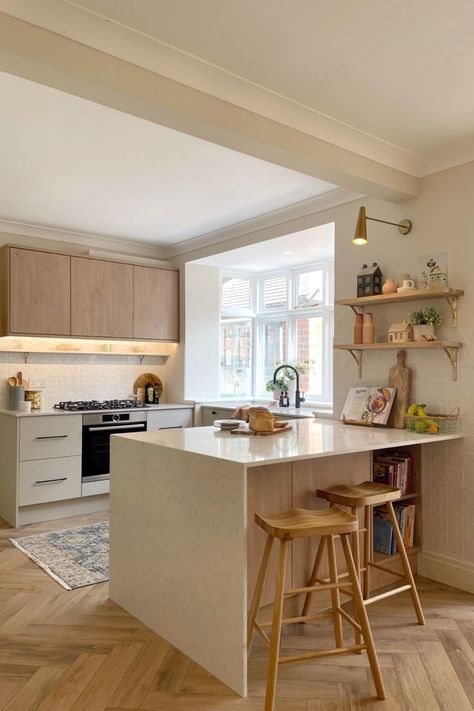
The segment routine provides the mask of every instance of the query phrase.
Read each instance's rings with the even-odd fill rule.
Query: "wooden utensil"
[[[19,386],[23,385],[23,378],[22,373],[20,370],[17,374],[17,383]]]
[[[397,365],[389,368],[388,386],[396,388],[396,393],[394,402],[390,413],[388,425],[395,428],[403,429],[405,425],[405,414],[408,408],[411,379],[411,369],[405,365],[407,355],[405,350],[401,350],[397,352]]]
[[[13,376],[11,377],[9,377],[7,381],[9,386],[14,387],[16,387],[18,383],[17,382],[17,378]]]

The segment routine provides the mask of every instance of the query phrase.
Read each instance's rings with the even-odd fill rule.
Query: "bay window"
[[[300,390],[304,391],[308,403],[331,405],[332,397],[333,280],[333,261],[327,261],[294,269],[255,274],[233,274],[227,271],[222,274],[221,304],[220,393],[221,397],[268,397],[267,384],[271,379],[276,365],[283,363],[306,366],[307,372],[300,375]]]

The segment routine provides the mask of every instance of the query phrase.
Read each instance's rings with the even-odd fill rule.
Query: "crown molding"
[[[70,0],[42,0],[40,4],[29,0],[0,0],[0,11],[141,67],[267,118],[278,122],[326,142],[414,177],[419,177],[421,169],[421,158],[412,152],[371,135],[312,108],[239,76],[229,71],[143,33],[86,9],[79,7]]]
[[[367,196],[362,194],[345,190],[340,187],[323,195],[303,201],[294,204],[248,220],[243,221],[215,231],[189,239],[181,241],[167,247],[163,247],[163,258],[167,259],[219,244],[263,230],[276,226],[280,226],[292,221],[360,199]]]
[[[48,240],[67,244],[74,247],[82,247],[86,249],[99,249],[105,252],[113,252],[126,256],[134,255],[157,260],[163,259],[163,251],[161,247],[148,245],[138,241],[120,239],[73,231],[65,230],[47,226],[9,220],[0,218],[0,235],[15,236],[20,238]]]

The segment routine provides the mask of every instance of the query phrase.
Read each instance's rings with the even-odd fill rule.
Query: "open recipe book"
[[[364,422],[370,424],[378,424],[383,425],[387,424],[390,413],[396,393],[396,388],[390,388],[383,386],[361,386],[352,388],[349,390],[340,418],[342,420],[348,420]]]

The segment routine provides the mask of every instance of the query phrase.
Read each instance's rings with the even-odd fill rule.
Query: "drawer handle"
[[[61,477],[63,478],[58,478],[43,480],[38,480],[34,483],[40,485],[44,484],[57,483],[68,480],[67,479],[67,477]]]
[[[37,438],[35,439],[40,440],[59,439],[66,438],[68,437],[67,433],[62,435],[40,436],[35,437]]]
[[[183,426],[170,426],[166,427],[159,427],[159,430],[178,429],[183,428]]]

